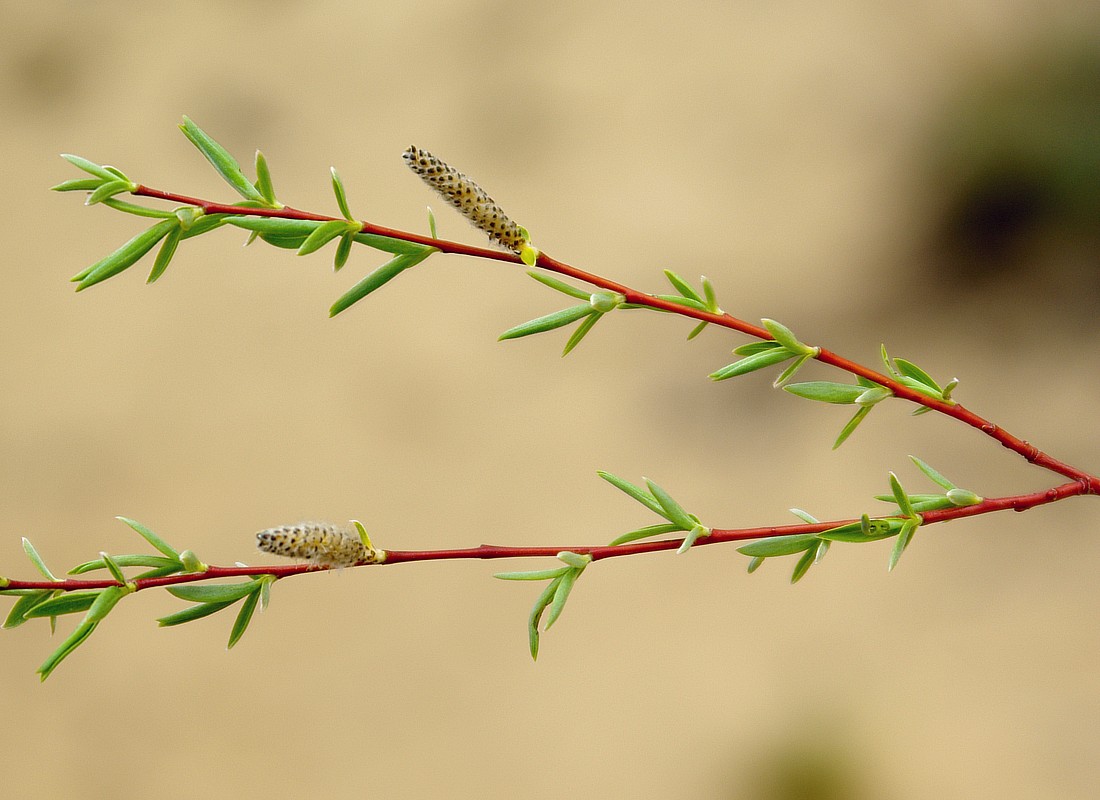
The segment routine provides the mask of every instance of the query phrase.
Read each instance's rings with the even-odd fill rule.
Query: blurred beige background
[[[713,278],[724,308],[743,318],[776,317],[810,340],[870,363],[882,341],[942,379],[960,376],[960,401],[1073,464],[1100,469],[1096,413],[1096,135],[1100,13],[1081,2],[762,3],[240,2],[183,4],[0,3],[4,284],[0,297],[0,564],[4,575],[30,577],[19,536],[28,535],[56,570],[139,542],[113,515],[131,515],[212,563],[259,562],[253,531],[297,519],[362,519],[384,548],[600,543],[651,519],[594,472],[656,479],[709,524],[726,527],[793,521],[791,505],[829,519],[869,510],[893,468],[913,491],[925,490],[905,454],[915,453],[984,496],[1037,490],[1056,482],[969,429],[900,406],[880,408],[839,452],[828,448],[849,412],[776,393],[763,375],[715,385],[705,379],[744,338],[711,330],[687,344],[688,322],[639,312],[609,318],[568,360],[558,358],[565,334],[496,344],[502,330],[562,303],[511,267],[437,256],[334,321],[327,305],[381,259],[364,248],[334,277],[329,253],[301,259],[226,230],[186,243],[159,284],[144,286],[148,263],[77,296],[66,280],[134,234],[143,222],[45,189],[78,174],[56,155],[68,151],[120,167],[141,183],[207,197],[233,197],[174,126],[187,113],[246,163],[263,148],[284,202],[334,214],[326,169],[339,167],[357,216],[418,231],[432,202],[444,237],[482,239],[405,170],[399,153],[415,142],[473,174],[553,256],[655,292],[662,267]],[[227,655],[228,614],[163,631],[153,621],[182,604],[153,591],[131,598],[42,686],[32,672],[56,644],[41,624],[3,633],[5,792],[12,796],[562,797],[772,798],[1093,797],[1100,778],[1096,501],[1084,500],[921,531],[895,574],[885,572],[889,545],[839,546],[795,588],[782,561],[751,576],[731,546],[608,562],[586,573],[534,665],[526,653],[525,617],[538,589],[491,580],[500,563],[431,563],[303,577],[275,586],[271,606]]]

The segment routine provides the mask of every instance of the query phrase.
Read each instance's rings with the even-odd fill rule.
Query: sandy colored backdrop
[[[771,389],[762,375],[717,385],[705,379],[745,339],[711,330],[687,344],[688,322],[637,311],[607,320],[565,361],[558,357],[564,334],[496,344],[501,330],[559,307],[560,299],[510,267],[437,256],[334,321],[326,307],[380,259],[364,248],[334,277],[329,254],[300,259],[225,230],[185,243],[159,284],[144,286],[146,264],[77,296],[66,279],[137,232],[142,222],[44,189],[75,174],[56,154],[76,152],[157,187],[228,200],[232,195],[174,127],[186,113],[246,162],[261,147],[285,203],[334,214],[326,170],[338,166],[357,215],[394,227],[424,230],[424,205],[435,205],[442,235],[481,244],[480,237],[406,172],[399,153],[415,142],[473,174],[553,256],[655,292],[662,268],[711,277],[728,312],[783,320],[806,339],[870,363],[882,341],[943,379],[960,376],[959,400],[1069,462],[1098,469],[1094,296],[1061,273],[1074,248],[1036,246],[1010,285],[975,287],[928,269],[946,178],[935,172],[937,131],[959,96],[1029,51],[1097,41],[1098,17],[1078,3],[924,1],[889,11],[879,3],[520,3],[197,2],[169,5],[0,2],[0,76],[4,287],[0,294],[0,574],[29,577],[19,538],[28,535],[55,570],[138,541],[113,515],[133,516],[211,563],[258,562],[253,531],[297,519],[363,519],[383,548],[602,543],[650,519],[594,473],[655,478],[705,521],[724,527],[793,521],[791,505],[830,519],[869,510],[892,468],[918,491],[913,452],[984,496],[1033,491],[1055,482],[967,428],[885,406],[838,452],[828,449],[849,410],[806,403]],[[768,798],[1093,797],[1100,774],[1095,500],[1017,514],[922,531],[894,575],[885,573],[889,546],[839,547],[798,586],[788,586],[789,563],[769,563],[754,576],[730,546],[609,562],[585,574],[535,666],[526,653],[525,617],[538,589],[491,580],[496,564],[437,563],[302,577],[276,585],[271,606],[227,655],[228,615],[162,631],[153,620],[182,606],[163,592],[131,597],[44,686],[32,672],[55,644],[40,623],[2,634],[4,792],[19,797],[564,797]]]

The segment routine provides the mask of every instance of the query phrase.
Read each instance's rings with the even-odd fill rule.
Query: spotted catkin
[[[268,529],[257,533],[257,546],[261,551],[281,556],[303,559],[323,567],[346,567],[361,563],[376,563],[383,560],[383,552],[366,547],[354,527],[321,522],[302,522]]]
[[[492,239],[513,252],[520,253],[526,242],[522,229],[510,219],[489,195],[470,178],[428,152],[411,145],[402,156],[410,168],[462,214]]]

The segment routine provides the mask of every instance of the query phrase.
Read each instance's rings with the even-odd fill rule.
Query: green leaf
[[[835,404],[851,404],[866,391],[863,387],[854,385],[827,381],[811,381],[783,386],[784,391],[806,399]]]
[[[90,191],[99,187],[104,181],[99,178],[88,178],[86,179],[74,179],[62,182],[50,188],[51,191],[65,192],[72,191]]]
[[[687,338],[689,341],[697,337],[709,324],[707,321],[700,322],[689,334]]]
[[[257,150],[255,156],[255,168],[257,179],[254,185],[258,191],[271,207],[281,207],[281,204],[276,200],[276,196],[269,167],[265,157],[260,150]]]
[[[209,232],[226,224],[229,215],[225,214],[205,214],[194,222],[185,230],[182,239],[188,239]]]
[[[539,282],[555,290],[584,301],[588,301],[592,293],[570,285],[550,275],[534,270],[528,270],[527,275]]]
[[[640,488],[632,484],[625,480],[605,471],[596,471],[600,477],[659,515],[665,516],[664,510],[659,502],[651,495]]]
[[[564,578],[564,575],[551,581],[536,600],[528,619],[529,646],[532,659],[537,660],[539,645],[539,632],[538,627],[545,609],[554,597],[561,582]]]
[[[89,195],[85,201],[85,206],[92,206],[119,194],[130,191],[134,188],[134,184],[123,180],[112,180],[102,184]]]
[[[545,630],[549,630],[564,610],[565,604],[582,569],[570,568],[561,578],[557,579],[558,584],[552,599],[546,619]]]
[[[910,543],[914,533],[919,525],[919,521],[912,519],[908,519],[902,525],[889,560],[888,570],[891,571],[895,568],[901,556]]]
[[[503,572],[494,574],[493,577],[501,580],[524,581],[550,580],[559,577],[569,570],[569,566],[551,569],[531,571]]]
[[[355,241],[381,251],[399,255],[417,255],[426,251],[430,252],[437,252],[435,248],[420,244],[369,233],[357,233],[354,237]]]
[[[321,224],[309,235],[299,249],[297,255],[302,256],[307,255],[316,251],[335,238],[348,231],[348,222],[339,220],[332,220]]]
[[[661,535],[682,530],[679,526],[673,523],[663,523],[637,529],[621,535],[611,542],[609,546],[616,546],[657,535]]]
[[[765,559],[762,557],[753,557],[749,562],[747,570],[749,574],[753,573],[763,564]]]
[[[893,361],[898,370],[904,375],[915,380],[939,394],[943,391],[941,389],[934,379],[918,366],[902,358],[895,358]]]
[[[866,534],[859,522],[846,524],[820,533],[819,538],[830,541],[861,543],[883,539],[895,535],[901,528],[901,520],[869,520]]]
[[[688,298],[694,301],[704,308],[706,307],[706,303],[703,297],[699,295],[697,291],[681,277],[671,270],[665,269],[664,274],[670,283],[683,297]]]
[[[330,317],[335,316],[361,300],[404,271],[420,263],[433,253],[437,252],[434,248],[422,247],[417,254],[398,255],[381,266],[357,283],[334,303],[329,310]]]
[[[238,602],[240,598],[236,600],[214,603],[204,603],[192,606],[179,612],[157,619],[158,626],[165,627],[178,625],[193,621],[216,613]]]
[[[339,241],[334,259],[334,271],[338,271],[345,265],[347,261],[355,241],[353,234],[345,233]]]
[[[687,307],[700,311],[706,311],[707,309],[703,303],[690,298],[683,297],[679,295],[672,295],[658,294],[653,296],[667,302]],[[665,309],[656,309],[660,311]]]
[[[802,556],[796,564],[791,577],[791,583],[795,584],[803,577],[816,560],[817,547],[810,547]]]
[[[940,486],[944,489],[949,491],[957,487],[949,480],[925,462],[916,456],[910,455],[909,458],[930,480]]]
[[[779,388],[788,380],[809,360],[813,358],[813,354],[805,354],[800,356],[777,377],[773,383],[773,388]]]
[[[891,489],[896,503],[905,517],[913,517],[915,513],[908,497],[905,493],[895,473],[890,472],[889,475]]]
[[[529,321],[514,327],[499,335],[498,340],[505,340],[518,338],[551,330],[562,327],[591,314],[596,313],[587,302],[541,317]]]
[[[682,530],[689,531],[697,524],[697,520],[693,518],[660,486],[647,478],[643,478],[648,486],[650,493],[660,505],[662,510],[657,512],[679,526]]]
[[[861,406],[858,410],[843,428],[832,446],[834,450],[841,446],[875,406],[869,405],[867,406]]]
[[[235,215],[225,216],[225,222],[234,226],[264,234],[268,234],[280,236],[296,236],[307,237],[317,229],[322,223],[319,221],[277,218],[279,217]]]
[[[111,172],[104,167],[96,164],[82,157],[70,154],[61,154],[62,157],[77,168],[101,179],[111,181],[117,178],[116,174]]]
[[[55,593],[51,590],[37,590],[22,596],[16,601],[3,624],[4,629],[16,628],[27,621],[26,615],[35,607]]]
[[[162,221],[135,236],[111,254],[77,274],[72,280],[78,282],[77,291],[82,291],[127,269],[139,260],[163,238],[178,226],[178,221],[173,219]]]
[[[747,343],[738,347],[733,350],[733,354],[745,356],[752,355],[763,352],[768,352],[780,350],[786,350],[778,342],[767,340],[765,341],[756,341]]]
[[[716,293],[712,284],[706,276],[701,276],[701,283],[703,287],[705,296],[705,301],[708,308],[713,312],[717,313],[719,310],[716,298]]]
[[[724,380],[742,375],[780,363],[796,356],[784,348],[777,347],[765,351],[761,351],[745,357],[712,373],[709,377],[716,381]]]
[[[809,524],[816,524],[820,521],[801,509],[795,508],[791,508],[789,511],[803,521]]]
[[[32,607],[23,614],[26,619],[56,616],[87,611],[98,597],[102,590],[95,590],[91,591],[79,591],[67,592]]]
[[[119,565],[108,553],[101,551],[100,556],[113,579],[120,584],[126,584],[127,580]]]
[[[146,526],[132,519],[121,516],[115,518],[128,526],[137,533],[158,551],[171,559],[179,560],[179,552]],[[144,566],[152,566],[152,564],[141,564]]]
[[[696,542],[699,538],[704,538],[710,534],[710,529],[700,524],[696,524],[689,532],[680,546],[677,550],[677,554],[683,554],[693,547]]]
[[[27,537],[22,537],[22,544],[25,553],[39,572],[49,580],[54,581],[58,580],[52,573],[45,564],[43,560]]]
[[[433,209],[429,206],[427,208],[427,212],[430,236],[434,239],[438,239],[436,220]]]
[[[173,256],[182,237],[183,231],[182,226],[178,226],[171,230],[165,238],[158,252],[152,269],[147,279],[148,284],[155,282],[165,271]]]
[[[818,539],[818,534],[796,534],[766,538],[740,547],[737,551],[748,556],[765,558],[790,555],[801,552],[814,547]]]
[[[574,331],[567,341],[562,353],[562,357],[567,356],[580,342],[603,316],[604,314],[597,311],[592,311],[581,323]]]
[[[232,602],[238,600],[246,595],[255,588],[255,582],[250,580],[241,583],[231,584],[183,584],[167,587],[167,591],[175,597],[190,602],[209,603]]]
[[[168,210],[153,208],[128,202],[121,200],[117,196],[103,200],[101,204],[114,210],[133,215],[147,218],[168,219],[176,218],[176,212]]]
[[[346,220],[354,221],[348,206],[345,187],[334,166],[330,168],[332,179],[332,187],[341,213]]]
[[[45,681],[56,667],[93,633],[98,623],[90,623],[85,621],[78,626],[47,659],[37,670],[41,680]]]
[[[219,144],[184,115],[183,124],[179,126],[181,130],[226,181],[245,199],[257,201],[266,204],[266,200],[262,193],[244,176],[237,161]]]
[[[793,355],[805,355],[813,351],[813,349],[799,341],[790,329],[774,320],[764,318],[761,320],[762,324],[775,340]]]
[[[887,398],[893,396],[893,392],[888,388],[881,386],[876,386],[865,389],[856,399],[855,403],[863,407],[870,407]]]
[[[99,591],[88,611],[85,621],[95,623],[102,621],[120,600],[125,596],[131,593],[132,588],[124,586],[112,586]]]
[[[966,489],[954,488],[947,491],[946,497],[953,506],[962,507],[979,504],[984,499],[975,493]]]
[[[228,642],[227,649],[232,649],[242,636],[247,629],[256,609],[260,594],[259,589],[262,587],[257,582],[256,590],[247,596],[233,624]]]
[[[570,567],[582,570],[588,566],[593,560],[591,555],[578,553],[570,551],[562,551],[556,554],[556,558]]]

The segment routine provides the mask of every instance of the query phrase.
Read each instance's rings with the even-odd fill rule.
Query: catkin
[[[369,548],[363,543],[355,529],[350,526],[340,526],[322,522],[304,522],[262,530],[256,534],[258,547],[261,551],[281,556],[304,559],[320,566],[331,567],[348,567],[360,563],[377,563],[383,560],[384,554],[380,551]]]
[[[510,219],[489,195],[470,178],[425,150],[410,146],[402,156],[409,167],[463,215],[492,239],[513,252],[520,253],[526,242],[522,229]]]

